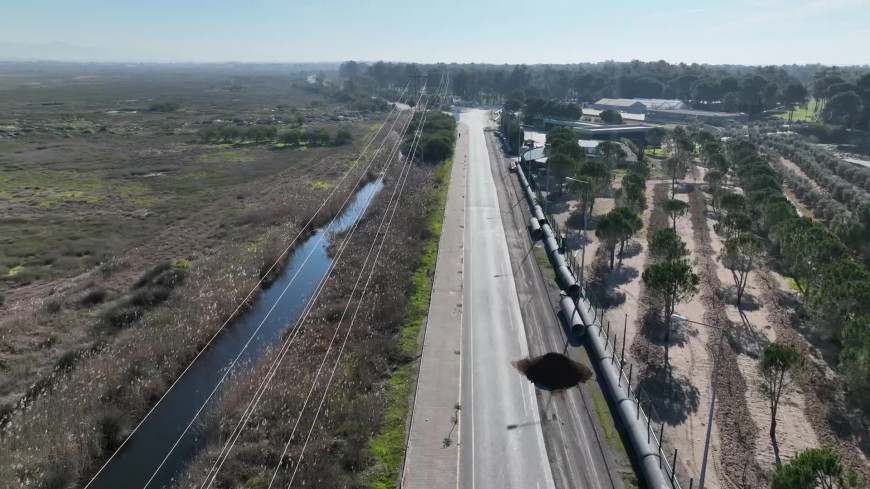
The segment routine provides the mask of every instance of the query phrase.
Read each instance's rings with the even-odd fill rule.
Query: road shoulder
[[[461,123],[458,127],[460,136],[456,144],[432,290],[429,311],[422,336],[422,350],[401,487],[429,489],[456,488],[458,479],[459,433],[457,406],[460,401],[461,383],[460,357],[463,319],[463,276],[465,205],[467,174],[468,128]]]

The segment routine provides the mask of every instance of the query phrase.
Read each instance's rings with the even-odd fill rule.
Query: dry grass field
[[[145,316],[157,317],[181,294],[207,295],[220,287],[211,279],[225,272],[227,262],[240,267],[239,275],[254,277],[289,231],[303,225],[355,160],[386,114],[362,112],[331,101],[322,91],[310,86],[304,73],[261,67],[180,67],[44,64],[0,64],[0,418],[6,423],[17,404],[58,383],[75,368],[80,358],[108,348],[128,334],[127,329]],[[321,128],[332,134],[339,130],[349,131],[354,139],[340,146],[284,148],[274,142],[215,144],[201,142],[200,129],[216,125],[273,127],[276,131]],[[225,282],[226,289],[240,288],[249,281]],[[192,282],[212,289],[195,290]]]

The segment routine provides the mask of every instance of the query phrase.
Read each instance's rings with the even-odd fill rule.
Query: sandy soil
[[[690,413],[684,418],[673,424],[669,423],[665,433],[668,448],[678,448],[680,454],[679,473],[688,473],[686,480],[690,477],[697,477],[703,454],[708,412],[706,408],[710,393],[710,373],[712,369],[712,360],[705,347],[707,334],[692,327],[686,328],[676,326],[671,338],[686,337],[690,342],[670,349],[671,362],[679,376],[696,391],[692,396]],[[652,179],[647,182],[647,199],[650,204],[642,216],[644,227],[627,246],[625,256],[621,262],[617,261],[615,268],[606,278],[608,285],[616,289],[618,305],[609,310],[606,315],[615,331],[620,332],[623,328],[629,345],[638,334],[639,315],[642,310],[640,299],[642,282],[640,276],[647,261],[647,235],[654,198],[654,188],[663,180]],[[590,240],[586,253],[587,268],[586,272],[587,280],[594,274],[593,263],[599,247],[599,242],[593,229],[589,234]],[[690,220],[686,217],[678,220],[677,228],[692,253],[695,248]],[[702,318],[704,311],[698,295],[691,302],[680,306],[680,312],[691,318]],[[597,198],[593,210],[593,216],[601,216],[613,209],[615,201],[611,198]],[[706,480],[707,486],[713,488],[721,487],[715,462],[708,465]],[[711,458],[715,459],[719,449],[717,430],[713,430]],[[554,216],[560,225],[564,225],[570,215],[566,212]],[[684,185],[677,188],[677,198],[688,201]],[[572,211],[580,205],[577,201],[571,201],[568,210]],[[579,263],[581,250],[574,250]],[[628,360],[634,362],[631,353],[627,350]],[[620,182],[616,181],[614,187],[618,188]]]
[[[762,285],[758,273],[752,272],[743,297],[743,308],[741,312],[730,300],[726,312],[728,319],[739,328],[744,330],[742,335],[744,352],[737,355],[738,366],[742,375],[747,381],[746,402],[753,420],[759,428],[760,432],[756,440],[755,457],[762,467],[769,468],[775,463],[773,446],[769,437],[765,436],[770,425],[770,410],[767,397],[761,393],[757,367],[758,355],[766,344],[777,340],[776,332],[768,320],[772,312],[762,301]],[[819,445],[818,439],[805,413],[804,407],[806,403],[802,392],[795,390],[782,400],[778,414],[777,438],[781,457],[786,459],[798,451]],[[730,288],[734,283],[730,271],[721,266],[717,268],[718,277],[723,284]],[[788,282],[784,277],[768,270],[768,273],[775,276],[777,285],[788,289]],[[724,243],[719,239],[713,239],[710,244],[717,255],[721,252]],[[715,237],[714,220],[708,219],[709,234]]]
[[[678,449],[682,460],[678,464],[689,476],[697,478],[702,459],[708,419],[713,363],[710,348],[710,331],[699,326],[672,325],[672,343],[669,354],[674,375],[688,397],[679,414],[670,413],[666,433],[668,447]],[[758,273],[753,272],[744,296],[742,313],[735,307],[733,296],[734,281],[731,272],[717,261],[716,276],[721,285],[727,319],[738,329],[742,352],[737,354],[737,367],[746,384],[745,401],[749,415],[757,428],[753,457],[762,470],[770,470],[774,461],[774,450],[767,433],[770,421],[769,406],[759,388],[757,357],[764,345],[777,339],[776,331],[769,320],[772,310],[763,303],[764,288]],[[643,213],[644,229],[630,242],[624,259],[607,278],[624,300],[606,313],[618,333],[625,323],[627,341],[630,345],[638,336],[638,314],[643,310],[638,302],[641,294],[641,274],[647,260],[647,234],[653,200],[653,189],[662,180],[649,180],[647,188],[647,197],[650,207]],[[786,459],[799,450],[819,445],[820,441],[806,413],[807,398],[797,389],[781,402],[778,418],[777,439],[781,458]],[[728,478],[724,474],[720,435],[721,428],[715,420],[711,438],[710,461],[707,468],[705,486],[712,488],[726,487]],[[677,229],[690,251],[690,261],[698,271],[701,260],[708,258],[700,256],[690,217],[686,216],[677,220]],[[678,313],[696,321],[704,321],[706,310],[700,292],[688,302],[677,306]],[[677,187],[676,198],[688,202],[691,185],[703,185],[703,169],[699,169]],[[587,250],[587,279],[592,276],[592,266],[599,244],[594,231],[589,231],[590,241]],[[724,244],[714,230],[715,220],[708,216],[707,223],[713,254],[718,256]],[[562,227],[568,230],[569,214],[580,205],[575,200],[567,202],[563,212],[554,216]],[[594,216],[602,215],[613,209],[613,198],[598,198],[595,203]],[[783,291],[789,291],[787,279],[770,270],[764,270],[773,285]],[[580,249],[574,251],[579,263]]]
[[[684,454],[689,454],[690,460],[684,464],[697,474],[702,463],[712,385],[713,359],[707,345],[709,341],[709,332],[706,328],[695,325],[672,324],[672,342],[669,354],[669,361],[674,367],[674,377],[686,385],[686,391],[690,393],[694,390],[694,399],[692,404],[685,407],[685,419],[670,428],[670,438],[672,446]],[[690,263],[696,266],[700,258],[692,227],[690,217],[677,218],[677,231],[688,247]],[[696,321],[703,321],[705,309],[699,293],[686,303],[676,305],[677,313]],[[708,463],[705,486],[713,488],[722,487],[723,483],[719,473],[720,469],[718,463]],[[686,184],[696,184],[703,181],[702,176],[696,179],[690,177],[677,186],[676,199],[689,202]],[[713,460],[718,459],[719,449],[718,429],[711,436],[711,451],[709,457]]]

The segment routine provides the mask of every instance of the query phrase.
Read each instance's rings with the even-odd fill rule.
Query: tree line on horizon
[[[812,97],[817,109],[831,107],[825,112],[820,112],[825,122],[863,128],[870,118],[870,102],[865,94],[870,93],[870,75],[867,67],[831,67],[820,65],[749,66],[729,65],[672,64],[664,61],[644,62],[635,60],[630,62],[612,62],[552,65],[425,64],[376,62],[372,65],[350,61],[341,64],[339,74],[343,79],[368,80],[381,88],[404,86],[414,74],[421,74],[435,80],[443,70],[449,70],[451,91],[463,99],[483,103],[494,103],[514,100],[522,103],[539,100],[552,103],[567,102],[593,102],[602,98],[652,98],[677,99],[689,102],[697,109],[744,112],[755,118],[767,110],[783,107],[791,112],[796,107],[807,105]],[[570,108],[549,107],[559,112],[572,113]]]

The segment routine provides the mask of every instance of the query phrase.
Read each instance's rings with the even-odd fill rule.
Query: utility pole
[[[409,79],[412,84],[414,94],[418,94],[418,87],[421,88],[426,84],[428,76],[424,75],[423,76],[420,72],[416,72],[412,75],[408,75]]]
[[[585,262],[586,248],[588,244],[587,227],[587,222],[588,218],[586,209],[589,196],[589,192],[591,183],[587,180],[577,179],[566,176],[566,180],[569,180],[584,184],[585,188],[585,195],[583,207],[583,227],[582,231],[583,235],[583,245],[581,258],[580,279],[581,292],[585,298],[586,294],[585,289]]]
[[[517,133],[518,138],[517,147],[517,154],[520,154],[521,149],[522,145],[522,129],[520,123],[520,113],[518,110],[517,114],[518,134]]]

